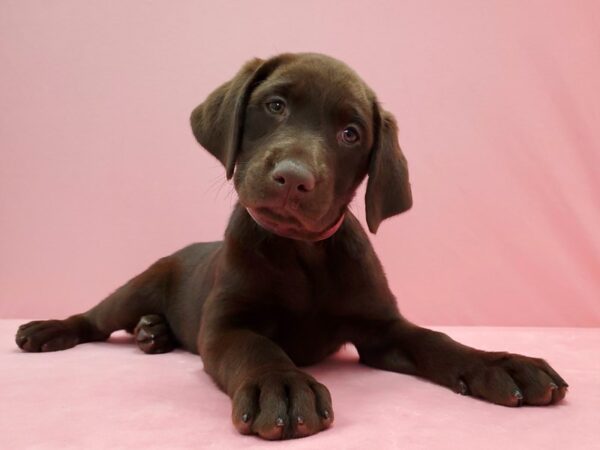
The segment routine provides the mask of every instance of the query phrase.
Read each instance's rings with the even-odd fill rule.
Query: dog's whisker
[[[223,185],[227,184],[227,181],[224,175],[218,175],[213,178],[209,184],[208,188],[205,191],[205,195],[209,194],[210,192],[214,192],[215,194],[215,199],[217,199],[220,192],[223,186]]]

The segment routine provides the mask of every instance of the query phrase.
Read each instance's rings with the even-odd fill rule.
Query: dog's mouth
[[[264,229],[279,236],[292,239],[306,241],[320,241],[331,237],[340,227],[345,217],[344,212],[334,223],[322,230],[318,231],[310,230],[297,218],[290,214],[286,211],[272,208],[262,207],[252,208],[247,206],[246,210],[255,222]]]

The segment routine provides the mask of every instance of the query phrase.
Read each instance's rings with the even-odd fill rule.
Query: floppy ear
[[[271,73],[278,63],[278,59],[274,58],[266,61],[256,58],[245,64],[232,80],[226,82],[209,95],[205,101],[194,109],[191,115],[190,120],[193,133],[198,142],[225,166],[227,179],[231,179],[233,175],[238,151],[241,143],[247,103],[253,89]]]
[[[408,210],[412,205],[412,197],[409,179],[407,161],[400,148],[397,135],[398,130],[394,117],[388,112],[383,110],[375,103],[374,109],[375,139],[371,155],[368,173],[368,180],[365,200],[366,206],[366,217],[368,226],[371,233],[375,234],[381,222],[390,217]]]

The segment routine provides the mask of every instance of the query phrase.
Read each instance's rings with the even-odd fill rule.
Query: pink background
[[[385,107],[395,114],[400,125],[400,141],[409,160],[415,204],[413,210],[383,224],[373,241],[404,313],[418,323],[439,324],[600,326],[600,4],[596,1],[388,1],[382,2],[270,1],[153,2],[3,1],[0,9],[0,317],[61,317],[86,309],[156,259],[194,241],[221,239],[235,196],[218,163],[195,143],[188,125],[188,114],[211,90],[231,76],[246,59],[289,51],[319,51],[347,61],[374,88]],[[364,222],[363,201],[359,197],[352,208]]]

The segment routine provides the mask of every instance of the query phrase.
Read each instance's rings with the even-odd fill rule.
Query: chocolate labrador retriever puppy
[[[443,334],[414,325],[401,316],[378,259],[364,230],[347,208],[361,182],[367,175],[366,214],[369,230],[374,234],[383,220],[411,208],[412,201],[406,161],[399,146],[394,118],[381,107],[372,91],[346,64],[320,54],[283,54],[267,60],[253,59],[231,80],[218,88],[190,115],[193,132],[200,144],[221,161],[239,196],[222,242],[196,243],[163,258],[87,312],[61,320],[37,321],[20,326],[16,338],[19,347],[30,352],[63,350],[85,342],[106,340],[114,330],[124,329],[134,333],[141,349],[148,353],[166,352],[178,346],[202,356],[205,370],[233,400],[232,420],[239,432],[274,439],[308,436],[331,426],[334,416],[328,389],[298,367],[319,362],[348,342],[357,346],[361,363],[381,369],[420,376],[465,395],[469,394],[505,406],[554,404],[564,398],[568,384],[543,360],[504,352],[487,352],[461,345]]]

